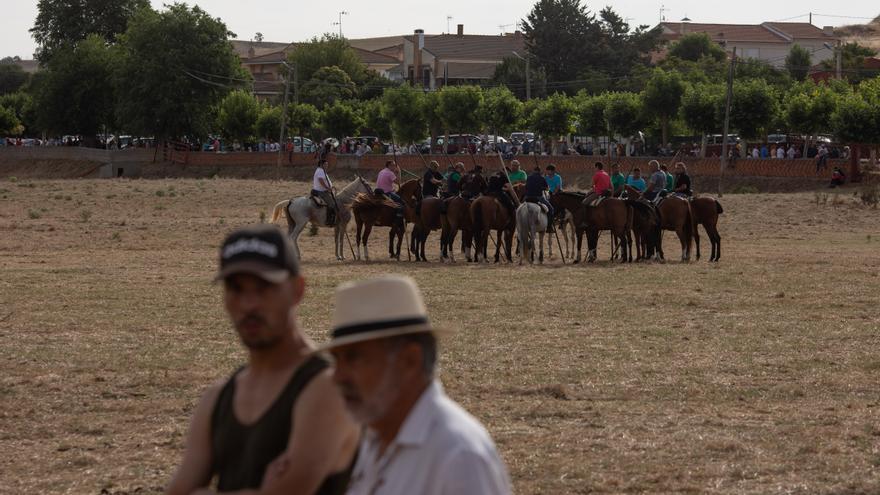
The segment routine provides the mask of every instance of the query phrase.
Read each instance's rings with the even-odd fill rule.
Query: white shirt
[[[785,157],[785,149],[781,147],[777,149],[777,158],[780,159],[784,159]]]
[[[444,394],[440,383],[435,380],[425,391],[410,412],[394,440],[388,445],[382,456],[378,458],[379,442],[378,435],[372,430],[366,430],[360,446],[358,457],[347,493],[351,495],[499,495],[511,493],[510,481],[505,467],[489,435],[480,423]]]
[[[322,179],[328,183],[326,184],[330,184],[330,182],[323,167],[318,167],[315,172],[313,178],[313,189],[320,192],[324,192],[329,190],[321,184],[320,179]]]

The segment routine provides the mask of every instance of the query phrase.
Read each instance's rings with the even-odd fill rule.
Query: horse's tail
[[[715,200],[716,210],[717,214],[722,214],[724,211],[722,206],[720,202],[716,199]]]
[[[271,223],[275,223],[281,216],[283,212],[287,212],[288,219],[290,214],[286,211],[290,203],[290,200],[283,200],[275,205],[270,222]]]
[[[692,244],[694,237],[694,231],[695,227],[694,220],[694,216],[692,208],[690,202],[685,202],[686,206],[687,206],[685,223],[683,227],[687,249],[688,254],[690,254]]]

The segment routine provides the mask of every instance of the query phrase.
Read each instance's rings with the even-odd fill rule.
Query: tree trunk
[[[662,144],[665,146],[668,142],[668,128],[669,120],[668,116],[661,116],[661,126]]]
[[[870,164],[873,165],[877,165],[878,153],[877,147],[873,146],[870,149]]]
[[[704,134],[703,132],[701,141],[700,158],[704,158],[706,157],[707,147],[707,136],[705,132]]]

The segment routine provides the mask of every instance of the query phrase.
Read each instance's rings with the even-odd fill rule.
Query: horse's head
[[[373,193],[372,187],[369,184],[360,174],[356,174],[356,180],[359,184],[359,188],[360,192],[363,192],[372,195]]]

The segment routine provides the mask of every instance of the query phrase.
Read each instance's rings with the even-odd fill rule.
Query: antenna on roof
[[[447,29],[446,33],[449,34],[450,32],[450,24],[453,19],[453,16],[449,15],[448,14],[446,18],[447,22]]]
[[[502,35],[504,34],[506,28],[517,25],[514,23],[510,23],[512,24],[508,24],[498,25],[498,27]]]
[[[660,17],[660,22],[665,22],[666,18],[665,13],[669,12],[672,10],[668,8],[666,8],[664,4],[661,4],[660,11],[659,9]]]

